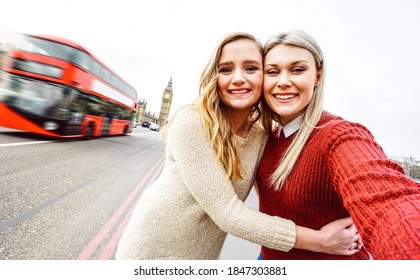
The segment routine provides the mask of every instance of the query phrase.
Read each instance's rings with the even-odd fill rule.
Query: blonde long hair
[[[292,31],[285,33],[281,33],[270,38],[264,46],[264,56],[274,47],[282,44],[299,47],[308,50],[314,56],[316,64],[317,70],[320,74],[318,85],[314,89],[314,94],[304,112],[304,120],[301,127],[291,144],[286,151],[270,179],[273,186],[277,190],[284,186],[299,157],[301,152],[310,136],[313,130],[320,119],[323,111],[323,104],[325,69],[323,54],[317,42],[309,35],[301,31]],[[269,132],[272,128],[273,120],[279,122],[279,116],[272,111],[263,98],[262,101],[262,121],[264,128]]]
[[[242,178],[241,172],[242,168],[237,151],[237,145],[232,128],[227,116],[223,104],[220,99],[220,94],[218,90],[217,83],[218,70],[217,66],[220,59],[223,47],[229,43],[243,39],[247,39],[254,42],[263,56],[263,48],[261,43],[251,34],[242,32],[236,32],[228,35],[222,39],[216,47],[203,70],[200,79],[200,84],[199,97],[193,104],[183,107],[181,110],[192,108],[200,114],[203,127],[206,135],[211,142],[218,160],[221,162],[230,180],[236,180]],[[257,103],[252,109],[250,117],[253,122],[257,121],[261,113]],[[172,118],[177,117],[175,114]],[[169,121],[168,126],[172,123]]]

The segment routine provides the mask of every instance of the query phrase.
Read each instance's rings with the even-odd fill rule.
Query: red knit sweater
[[[285,139],[283,135],[278,138],[276,130],[270,135],[258,169],[257,179],[261,212],[289,219],[301,226],[317,229],[332,221],[351,215],[362,237],[364,249],[350,257],[324,254],[297,249],[293,249],[287,253],[262,247],[262,258],[266,260],[273,259],[368,259],[368,250],[375,259],[420,259],[420,185],[407,177],[401,167],[388,159],[369,131],[360,124],[352,123],[325,112],[317,126],[329,124],[321,128],[314,129],[293,170],[287,180],[287,184],[277,192],[269,183],[269,178],[277,166],[285,150],[289,146],[295,135]]]

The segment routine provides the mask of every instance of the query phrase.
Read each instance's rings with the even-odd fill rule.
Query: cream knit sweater
[[[199,114],[189,108],[179,113],[172,124],[167,137],[165,166],[160,177],[146,190],[134,211],[130,221],[120,241],[115,259],[218,259],[227,233],[278,250],[289,251],[295,243],[296,233],[295,225],[292,221],[263,214],[246,206],[243,202],[247,197],[255,180],[256,168],[263,151],[267,138],[266,134],[255,123],[246,139],[237,137],[239,156],[244,169],[242,180],[230,182],[221,164],[216,158],[211,144],[204,133]]]

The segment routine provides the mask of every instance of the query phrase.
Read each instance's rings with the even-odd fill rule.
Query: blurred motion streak
[[[78,44],[62,38],[48,36],[21,34],[14,34],[8,41],[4,50],[0,51],[0,126],[2,126],[55,137],[81,137],[89,139],[94,136],[115,135],[122,135],[131,132],[138,98],[136,90],[87,50]]]

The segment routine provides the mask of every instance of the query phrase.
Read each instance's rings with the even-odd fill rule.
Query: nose
[[[245,78],[242,72],[243,71],[238,70],[236,71],[234,71],[232,79],[232,83],[236,84],[240,84],[244,82],[245,82]]]
[[[279,76],[279,81],[278,79],[277,86],[280,87],[288,87],[292,85],[292,83],[291,83],[289,75],[286,73],[281,73]]]

